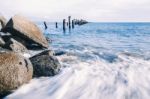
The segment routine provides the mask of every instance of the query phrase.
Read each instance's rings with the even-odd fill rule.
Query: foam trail
[[[5,98],[8,99],[28,99],[32,98],[39,99],[43,98],[46,99],[101,99],[149,99],[150,95],[150,85],[149,87],[150,79],[150,62],[141,58],[134,57],[125,55],[126,54],[119,54],[118,56],[118,60],[115,61],[117,62],[110,63],[107,61],[102,60],[90,61],[89,63],[83,62],[73,63],[72,62],[70,68],[69,66],[63,69],[63,70],[59,75],[52,77],[43,78],[37,79],[33,79],[30,83],[23,86],[16,91],[12,94]],[[67,55],[66,57],[64,56],[63,58],[67,58]]]

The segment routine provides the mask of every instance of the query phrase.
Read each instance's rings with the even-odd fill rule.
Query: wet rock
[[[4,28],[6,26],[7,20],[5,18],[5,16],[4,18],[1,14],[0,17],[0,30]]]
[[[15,15],[15,16],[11,18],[5,27],[2,31],[4,32],[8,32],[10,33],[14,36],[16,36],[24,40],[29,45],[34,44],[38,44],[36,45],[44,48],[48,48],[48,43],[46,39],[40,30],[34,23],[23,17],[18,15]]]
[[[54,56],[60,56],[66,54],[67,52],[59,50],[56,50],[54,54]]]
[[[46,50],[44,51],[43,51],[35,55],[34,56],[34,57],[38,56],[45,55],[53,56],[54,55],[54,51],[52,50]]]
[[[52,43],[52,40],[48,37],[46,37],[46,40],[50,43]]]
[[[34,77],[47,76],[53,76],[59,73],[59,71],[61,67],[61,66],[59,62],[55,56],[53,56],[53,52],[48,50],[46,51],[45,51],[30,58],[31,61],[33,65]]]
[[[14,39],[13,38],[9,38],[11,39],[7,42],[6,43],[3,47],[4,48],[8,49],[14,52],[23,53],[28,53],[28,51],[26,47]]]
[[[26,83],[32,78],[33,72],[33,68],[31,62],[30,63],[29,59],[25,59],[24,57],[19,55],[19,54],[12,52],[6,52],[4,53],[0,53],[0,93],[1,93],[0,95],[5,95],[7,93],[11,92],[11,91],[16,89],[25,83]]]
[[[5,42],[1,36],[0,37],[0,46],[4,46],[5,44]]]

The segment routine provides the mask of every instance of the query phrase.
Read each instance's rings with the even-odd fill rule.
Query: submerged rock
[[[48,48],[48,43],[46,39],[40,30],[34,23],[23,17],[18,15],[15,15],[15,16],[11,18],[3,30],[3,32],[8,32],[12,34],[14,36],[16,36],[22,39],[28,43],[28,45],[34,44],[38,44],[36,45],[46,48]]]
[[[18,55],[17,53],[11,52],[6,52],[8,53],[4,52],[6,53],[0,53],[0,95],[3,95],[16,89],[23,84],[28,82],[31,78],[32,79],[33,72],[33,68],[31,62],[27,59],[26,59],[22,56]]]
[[[54,54],[54,56],[58,56],[65,55],[67,52],[59,50],[56,50]]]
[[[24,53],[28,53],[28,51],[26,47],[14,39],[13,38],[9,38],[11,39],[7,42],[6,43],[3,47],[4,48],[11,50],[14,52]]]
[[[53,56],[53,52],[48,50],[46,51],[45,51],[30,58],[31,61],[33,65],[33,73],[34,77],[47,76],[53,76],[58,73],[59,73],[59,71],[61,67],[60,63],[59,62],[55,56]]]

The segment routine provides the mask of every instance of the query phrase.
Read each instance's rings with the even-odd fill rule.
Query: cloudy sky
[[[116,22],[139,21],[149,21],[150,23],[150,0],[0,0],[0,13],[9,18],[15,14],[21,14],[33,19],[34,20],[43,20],[56,21],[60,21],[64,18],[65,18],[69,15],[70,15],[75,18],[81,18],[86,19],[90,21],[109,22]]]

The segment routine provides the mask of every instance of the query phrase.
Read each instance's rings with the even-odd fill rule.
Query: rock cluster
[[[24,84],[28,82],[34,77],[49,76],[53,76],[56,74],[58,74],[61,66],[59,62],[55,56],[54,55],[53,51],[49,50],[48,49],[49,46],[46,38],[40,29],[32,22],[26,18],[22,16],[18,15],[13,16],[7,23],[6,19],[2,16],[0,16],[0,65],[0,97],[5,95],[13,90],[17,89],[19,87]],[[26,59],[24,54],[28,53],[28,55],[31,51],[36,51],[37,49],[42,51],[42,52],[38,54],[31,57],[26,57]]]

